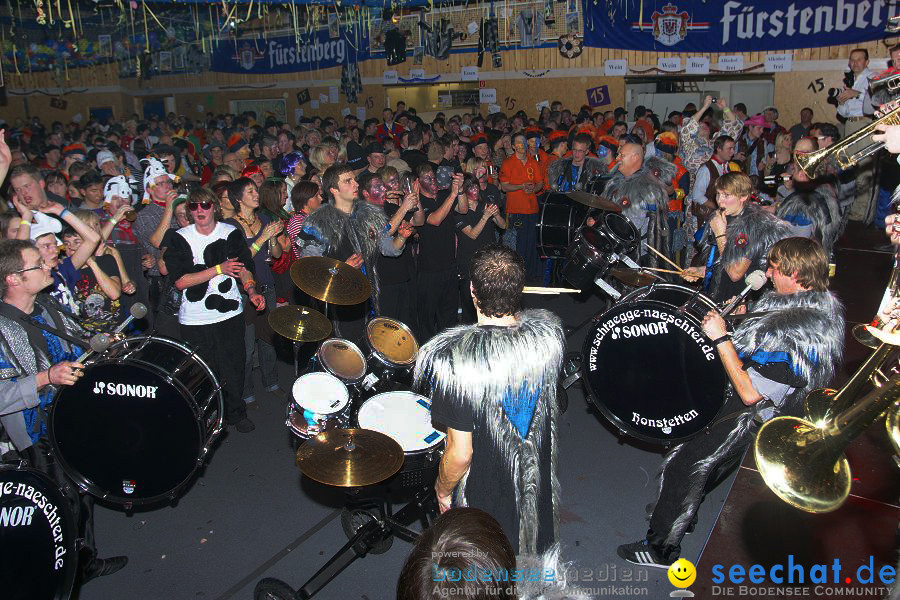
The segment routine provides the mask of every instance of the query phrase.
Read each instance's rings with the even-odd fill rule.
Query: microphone
[[[761,270],[755,270],[745,277],[745,282],[746,286],[737,297],[732,300],[720,313],[723,317],[730,313],[739,303],[743,301],[750,292],[761,289],[768,281],[765,273]]]

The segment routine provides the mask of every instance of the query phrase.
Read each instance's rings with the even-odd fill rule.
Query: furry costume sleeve
[[[807,384],[798,396],[826,385],[833,375],[836,364],[842,356],[844,332],[843,307],[832,293],[807,291],[785,296],[769,290],[753,306],[753,312],[768,312],[760,317],[747,319],[737,328],[733,335],[734,344],[741,356],[786,354],[792,370],[806,380]]]
[[[677,171],[676,165],[658,156],[652,156],[644,159],[644,165],[666,186],[672,185],[674,179]]]
[[[836,191],[831,185],[825,183],[812,190],[796,190],[781,202],[776,211],[777,216],[797,226],[812,225],[814,236],[821,241],[826,253],[830,257],[840,230],[841,220]]]
[[[768,291],[752,308],[753,312],[772,311],[757,318],[747,318],[733,333],[735,347],[742,356],[770,357],[773,362],[787,360],[794,371],[806,378],[806,387],[787,397],[779,412],[791,411],[792,399],[794,404],[810,390],[826,385],[842,355],[844,326],[842,306],[831,292],[801,292],[785,296]],[[698,475],[697,481],[705,481],[711,472],[727,457],[741,450],[741,444],[749,443],[755,416],[766,407],[762,401],[750,407],[736,418],[729,434],[715,451],[695,464],[694,474]],[[705,493],[702,485],[692,485],[682,502],[683,515],[675,521],[665,543],[671,545],[679,543]],[[679,444],[666,455],[660,470],[660,490],[663,483],[666,465],[677,457],[684,444]]]
[[[486,424],[486,432],[506,463],[502,466],[515,484],[520,521],[519,532],[519,552],[535,553],[538,536],[537,508],[539,504],[541,444],[551,443],[551,479],[554,532],[554,539],[558,539],[559,512],[558,483],[556,476],[557,444],[556,424],[558,411],[556,394],[565,341],[560,319],[547,310],[528,310],[520,313],[518,325],[510,327],[457,326],[440,333],[421,348],[415,366],[413,389],[423,394],[454,399],[471,407],[479,424]],[[536,397],[533,414],[523,436],[502,407],[504,400],[512,400],[514,409]],[[548,410],[550,415],[550,432],[544,431]],[[463,480],[459,496],[466,498]]]

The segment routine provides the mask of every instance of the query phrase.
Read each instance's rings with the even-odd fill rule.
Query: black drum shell
[[[587,211],[586,207],[572,200],[562,193],[551,193],[546,196],[541,206],[540,219],[537,225],[538,252],[541,257],[563,257],[575,239],[578,229],[583,224]]]
[[[0,562],[0,588],[3,600],[64,600],[70,597],[77,571],[78,557],[76,541],[77,527],[68,500],[48,476],[37,470],[10,465],[0,465],[0,548],[2,555]],[[25,508],[33,508],[27,521]]]
[[[716,306],[711,300],[685,287],[672,284],[656,284],[634,291],[606,312],[587,334],[582,351],[583,378],[591,399],[600,411],[623,433],[648,442],[665,444],[689,439],[711,424],[722,408],[728,379],[715,348],[703,333],[701,325],[703,316]]]

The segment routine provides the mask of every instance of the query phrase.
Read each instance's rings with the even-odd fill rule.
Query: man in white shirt
[[[869,57],[866,49],[854,49],[850,54],[848,65],[854,77],[853,86],[846,89],[838,95],[838,115],[844,118],[844,137],[851,135],[871,123],[871,116],[874,112],[869,92],[869,80],[873,73],[868,68]],[[857,164],[856,183],[856,197],[849,211],[850,220],[867,222],[871,220],[874,208],[872,189],[873,160],[867,159]]]

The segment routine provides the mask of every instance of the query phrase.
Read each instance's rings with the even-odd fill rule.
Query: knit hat
[[[488,136],[484,133],[478,133],[470,137],[470,143],[473,148],[478,145],[483,143],[488,145]]]
[[[678,142],[677,136],[674,133],[666,131],[661,133],[656,137],[655,144],[656,149],[673,155],[677,152]]]
[[[114,153],[108,150],[102,150],[96,154],[96,161],[98,168],[102,168],[103,164],[111,161],[115,162],[115,157]]]
[[[87,154],[87,149],[83,144],[79,143],[74,143],[68,145],[64,147],[62,153],[64,157],[79,155],[83,156]]]
[[[242,148],[248,145],[246,141],[242,137],[240,134],[236,133],[229,137],[228,142],[228,148],[229,152],[236,153]]]

